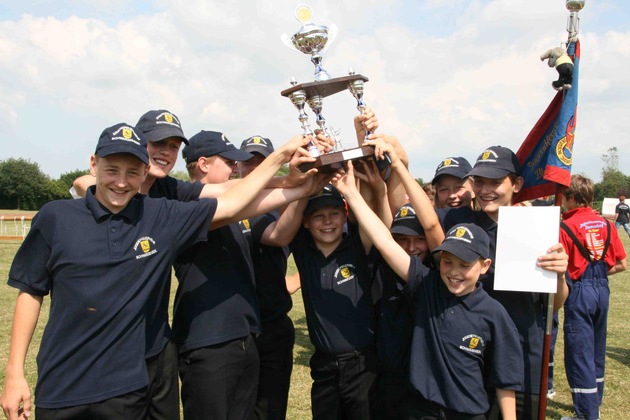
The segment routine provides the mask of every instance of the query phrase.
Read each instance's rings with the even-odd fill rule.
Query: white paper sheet
[[[499,208],[499,221],[497,235],[494,289],[499,290],[550,293],[555,293],[557,286],[557,273],[541,269],[536,265],[538,257],[545,254],[550,247],[558,242],[559,236],[560,208],[556,206],[537,207],[513,206]]]

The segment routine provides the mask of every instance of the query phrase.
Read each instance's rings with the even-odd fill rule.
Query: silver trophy
[[[303,103],[307,103],[315,115],[318,128],[323,134],[335,141],[335,147],[331,153],[320,154],[314,145],[308,146],[312,156],[316,158],[316,162],[302,165],[301,170],[307,170],[314,166],[325,171],[333,171],[341,167],[345,161],[365,158],[373,156],[373,147],[361,146],[351,149],[343,149],[338,131],[328,126],[322,112],[325,97],[349,89],[357,101],[357,107],[362,114],[366,108],[363,99],[363,87],[368,78],[351,72],[347,77],[332,78],[322,66],[322,58],[321,54],[332,41],[337,33],[337,28],[334,24],[328,26],[312,24],[312,8],[302,3],[297,8],[295,13],[296,17],[302,24],[301,28],[291,36],[283,34],[281,38],[287,46],[304,54],[310,55],[312,62],[315,66],[315,77],[313,82],[299,84],[292,78],[291,87],[282,91],[281,95],[288,97],[298,110],[303,132],[307,134],[312,134]]]
[[[337,28],[334,24],[329,27],[322,25],[316,25],[312,23],[312,10],[308,5],[300,4],[296,9],[295,16],[303,25],[298,31],[290,37],[286,34],[282,35],[281,39],[288,47],[311,56],[311,61],[315,66],[315,81],[321,81],[330,80],[331,78],[327,71],[321,66],[322,58],[321,54],[334,39],[337,33]]]

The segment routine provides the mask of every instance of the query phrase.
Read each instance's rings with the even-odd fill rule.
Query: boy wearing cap
[[[20,290],[16,304],[6,376],[1,403],[6,416],[14,420],[22,403],[25,417],[32,411],[29,388],[24,376],[24,361],[44,295],[53,291],[49,318],[38,354],[37,415],[38,419],[55,418],[114,418],[125,417],[144,418],[146,411],[148,378],[145,361],[148,309],[157,304],[157,290],[170,280],[170,267],[177,253],[204,237],[211,224],[232,218],[244,207],[305,139],[298,138],[264,168],[260,168],[258,176],[220,199],[184,203],[146,198],[137,193],[147,173],[148,158],[145,137],[126,124],[118,124],[103,131],[91,160],[91,169],[97,181],[84,199],[55,201],[44,206],[33,221],[33,226],[16,255],[9,276],[9,284]],[[163,219],[170,219],[168,229],[164,228]]]
[[[392,235],[360,196],[355,186],[354,173],[350,164],[346,175],[337,182],[363,229],[376,246],[391,269],[408,284],[404,294],[413,308],[413,331],[410,356],[410,379],[412,390],[406,399],[404,418],[437,418],[482,419],[489,406],[485,388],[496,388],[506,418],[515,419],[514,392],[522,378],[522,362],[519,354],[520,346],[513,324],[502,307],[487,295],[477,280],[490,267],[488,239],[482,229],[473,225],[459,225],[452,229],[435,252],[442,251],[439,271],[424,266],[420,258],[412,256],[396,243]],[[430,207],[428,196],[409,194],[421,210],[420,220],[427,231],[431,249],[441,235],[437,216]],[[392,157],[393,170],[399,166]]]
[[[493,261],[496,254],[496,239],[499,207],[512,205],[512,199],[515,193],[519,191],[523,184],[523,179],[518,175],[520,167],[515,154],[509,148],[493,145],[480,154],[473,168],[467,175],[473,177],[473,192],[480,211],[475,211],[469,208],[454,209],[442,214],[445,231],[459,223],[473,223],[481,227],[490,236],[490,257]],[[485,290],[505,307],[517,328],[523,348],[524,379],[522,389],[516,393],[518,417],[522,419],[537,419],[538,412],[547,294],[534,293],[494,291],[494,262],[481,278]],[[561,244],[556,244],[549,249],[547,255],[538,258],[548,263],[547,269],[557,272],[557,292],[554,298],[554,311],[561,307],[568,293],[563,273],[566,268],[568,258]],[[495,405],[489,415],[490,420],[500,418],[499,406]]]
[[[372,269],[367,258],[367,251],[371,246],[359,232],[356,225],[347,222],[345,203],[338,191],[331,185],[327,185],[320,193],[300,202],[296,213],[303,212],[302,226],[290,245],[300,278],[310,340],[315,347],[315,351],[310,360],[311,376],[313,380],[311,391],[312,414],[314,419],[346,418],[359,419],[369,419],[376,390],[377,360],[374,348],[375,332],[375,322],[371,294]]]
[[[259,360],[253,336],[261,332],[253,266],[248,242],[239,223],[235,221],[208,233],[206,242],[196,244],[175,261],[175,271],[179,284],[175,299],[173,319],[173,340],[179,349],[179,371],[182,384],[181,392],[185,418],[245,418],[252,415],[256,399],[259,370]],[[191,178],[204,184],[225,182],[236,171],[235,161],[245,161],[253,157],[248,153],[235,148],[220,132],[202,131],[190,138],[190,144],[182,151]],[[282,205],[308,194],[308,185],[304,184],[300,189],[284,190]],[[245,180],[251,178],[273,156],[272,152]]]
[[[277,246],[273,237],[280,216],[278,210],[240,221],[241,229],[250,242],[257,297],[260,310],[260,317],[262,333],[255,337],[260,363],[260,367],[255,412],[257,419],[285,419],[286,415],[293,362],[293,349],[295,338],[294,325],[288,314],[292,307],[292,301],[285,282],[289,250],[287,246]],[[267,138],[257,135],[244,140],[239,149],[252,155],[250,159],[238,162],[239,173],[241,177],[245,177],[263,161],[274,149],[272,142]],[[289,210],[285,210],[288,216],[295,218],[294,214]]]
[[[412,324],[412,313],[403,296],[404,282],[388,265],[374,247],[369,256],[376,264],[377,268],[374,283],[373,292],[377,316],[376,345],[380,366],[377,409],[380,419],[399,419],[402,414],[401,408],[408,389],[409,377],[409,350],[411,342]],[[426,264],[430,264],[427,240],[423,229],[411,204],[406,204],[399,209],[394,216],[390,232],[394,240],[408,255],[417,257]]]
[[[571,285],[569,295],[564,305],[564,324],[565,366],[576,415],[575,417],[563,417],[563,420],[583,419],[590,420],[599,419],[599,408],[603,398],[606,348],[606,333],[610,291],[607,276],[627,270],[626,253],[616,229],[612,229],[608,221],[594,212],[591,206],[594,195],[593,181],[581,175],[572,175],[570,186],[564,191],[564,205],[567,211],[562,215],[561,241],[569,255],[568,277]]]
[[[436,191],[435,200],[435,208],[456,208],[464,206],[470,206],[472,201],[472,181],[467,175],[472,168],[469,162],[464,157],[448,157],[441,162],[436,169],[434,177],[431,182],[434,186]]]

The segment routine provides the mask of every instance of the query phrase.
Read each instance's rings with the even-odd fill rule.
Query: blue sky
[[[41,0],[26,2],[0,1],[0,133],[4,146],[0,150],[0,158],[21,157],[39,163],[43,171],[53,177],[78,168],[86,168],[101,130],[122,120],[132,124],[148,109],[168,109],[179,116],[189,137],[202,129],[223,131],[234,144],[254,134],[263,134],[279,145],[300,131],[295,108],[278,93],[288,87],[291,75],[301,82],[311,81],[313,68],[308,57],[289,49],[280,42],[280,34],[298,31],[300,24],[292,17],[297,1],[277,0],[236,2],[165,0],[146,2],[126,0],[71,0],[54,2]],[[484,148],[498,143],[516,150],[555,94],[550,85],[557,73],[539,60],[539,55],[566,40],[566,11],[563,0],[409,1],[385,0],[310,1],[316,23],[338,25],[339,34],[324,55],[324,65],[333,77],[345,75],[349,66],[371,79],[366,85],[365,99],[378,113],[382,132],[396,135],[409,153],[411,174],[429,181],[442,158],[456,154],[473,161]],[[630,99],[630,15],[619,1],[587,1],[581,16],[582,56],[579,106],[573,170],[599,180],[602,166],[601,155],[614,145],[620,149],[619,167],[627,173],[630,162]],[[330,124],[340,129],[346,144],[353,143],[351,121],[356,111],[351,94],[339,94],[325,100],[324,114]],[[175,169],[185,168],[180,161]]]

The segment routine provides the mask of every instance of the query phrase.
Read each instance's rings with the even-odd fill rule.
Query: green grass
[[[630,412],[630,399],[627,394],[630,389],[630,346],[627,341],[630,334],[630,313],[626,310],[625,303],[630,301],[630,270],[610,277],[611,305],[609,318],[605,399],[601,411],[602,417],[606,419],[619,419],[626,418]],[[312,349],[308,336],[303,304],[300,292],[293,295],[294,307],[290,314],[296,326],[296,344],[294,350],[294,366],[289,400],[288,419],[310,418],[310,391],[311,381],[308,364]],[[4,279],[0,285],[0,372],[0,383],[4,385],[4,368],[7,360],[14,303],[18,291],[6,285],[9,268],[20,241],[0,241],[0,277]],[[572,414],[572,404],[568,386],[564,372],[562,332],[560,330],[556,351],[555,387],[557,394],[554,400],[549,402],[547,413],[548,419],[558,419],[562,416]],[[35,358],[43,329],[48,317],[48,299],[45,299],[36,333],[32,342],[26,364],[27,379],[33,386],[36,380]],[[630,251],[630,241],[623,230],[621,236],[627,251]],[[290,260],[289,273],[293,273],[296,268]]]

